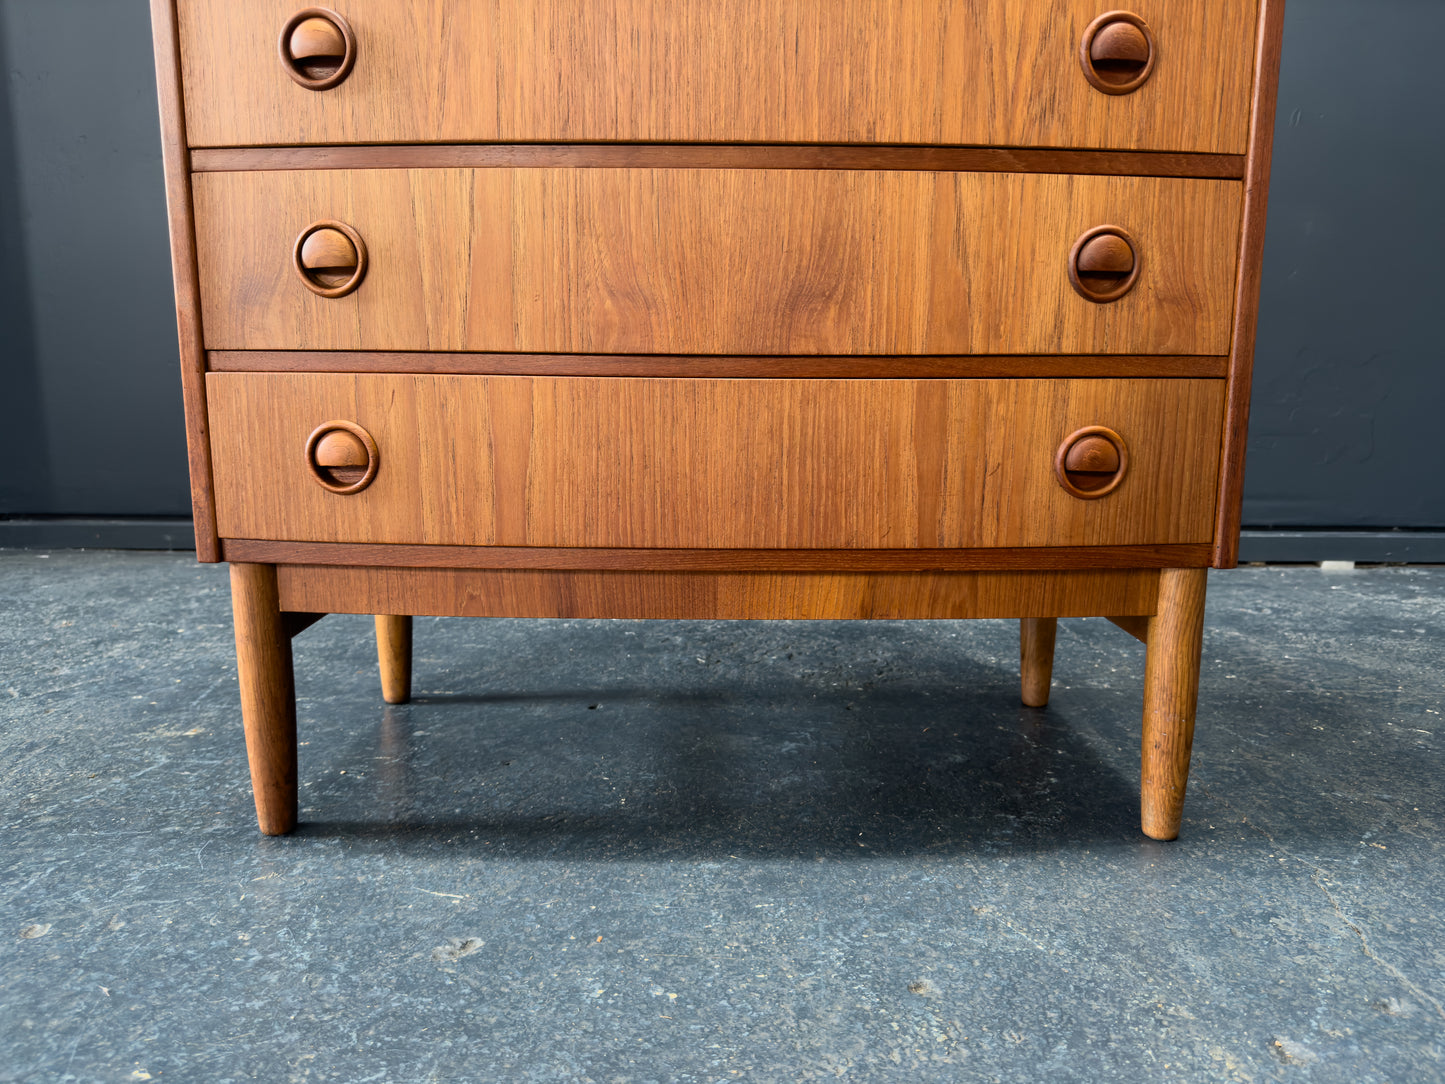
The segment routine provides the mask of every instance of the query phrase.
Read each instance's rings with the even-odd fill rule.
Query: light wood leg
[[[1141,764],[1141,825],[1145,834],[1158,840],[1172,840],[1178,837],[1189,769],[1199,681],[1207,572],[1203,569],[1166,569],[1161,572],[1157,613],[1148,620]]]
[[[291,831],[297,823],[297,742],[293,668],[289,631],[280,611],[276,572],[273,564],[231,564],[233,615],[243,721],[258,822],[262,833],[277,836]]]
[[[387,615],[375,615],[375,622],[379,665],[383,699],[390,704],[404,704],[410,699],[411,685],[413,620],[411,616]]]
[[[1057,618],[1023,618],[1020,622],[1021,695],[1023,704],[1030,707],[1046,707],[1049,700],[1057,627]]]

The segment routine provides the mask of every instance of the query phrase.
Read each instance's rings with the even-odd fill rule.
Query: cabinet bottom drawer
[[[212,372],[207,382],[217,512],[221,537],[326,542],[494,546],[785,549],[907,549],[1178,544],[1211,541],[1225,384],[1214,379],[697,379]]]

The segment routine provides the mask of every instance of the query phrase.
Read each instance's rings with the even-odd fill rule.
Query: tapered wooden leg
[[[379,664],[383,699],[390,704],[404,704],[410,699],[411,684],[413,620],[411,616],[375,615],[375,622]]]
[[[279,607],[276,571],[272,564],[231,564],[233,615],[243,721],[259,828],[266,835],[280,835],[291,831],[297,823],[297,744],[294,684],[290,636]]]
[[[1172,840],[1178,837],[1190,762],[1199,680],[1207,574],[1205,569],[1166,569],[1161,572],[1157,614],[1148,620],[1141,767],[1141,824],[1145,834],[1158,840]]]
[[[1020,621],[1021,694],[1023,704],[1030,707],[1046,707],[1049,700],[1057,627],[1057,618],[1025,618]]]

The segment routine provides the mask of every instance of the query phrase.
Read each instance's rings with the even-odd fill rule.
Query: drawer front
[[[947,548],[1201,543],[1211,540],[1224,390],[1219,380],[761,380],[242,373],[210,373],[207,379],[217,512],[222,537],[297,541],[565,547],[793,548]],[[1128,460],[1121,483],[1105,496],[1085,500],[1066,491],[1056,475],[1056,452],[1069,436],[1088,426],[1106,426],[1120,437]],[[307,461],[308,437],[330,421],[359,426],[375,446],[375,473],[367,487],[347,495],[322,488]]]
[[[1227,354],[1243,186],[1234,181],[1064,175],[865,171],[490,168],[343,170],[198,174],[193,181],[205,339],[210,349],[430,350],[583,353],[759,354]],[[347,297],[321,297],[306,287],[292,262],[299,234],[317,221],[338,221],[355,230],[368,253],[364,279]],[[1110,304],[1087,300],[1069,282],[1070,253],[1085,231],[1107,224],[1127,230],[1136,247],[1140,273],[1132,292]]]
[[[1244,153],[1254,48],[1255,0],[1131,0],[1125,7],[1148,23],[1156,61],[1147,81],[1133,94],[1104,94],[1085,79],[1079,45],[1090,23],[1116,5],[1093,0],[668,0],[328,0],[354,32],[355,62],[341,83],[320,92],[297,85],[283,68],[276,44],[288,19],[308,4],[298,0],[179,0],[187,132],[192,146],[386,142],[667,141],[898,143],[1104,148]]]

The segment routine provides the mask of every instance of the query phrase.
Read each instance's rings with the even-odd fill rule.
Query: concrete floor
[[[369,618],[332,616],[296,640],[304,825],[286,840],[256,835],[240,729],[225,570],[180,555],[7,551],[0,566],[0,1081],[270,1082],[887,1080],[1416,1082],[1445,1080],[1445,960],[1441,826],[1445,569],[1244,569],[1213,576],[1194,772],[1181,842],[1157,845],[1138,835],[1136,795],[1142,647],[1102,620],[1062,623],[1051,709],[1018,706],[1014,623],[764,624],[418,620],[415,704],[389,709],[379,701]]]

